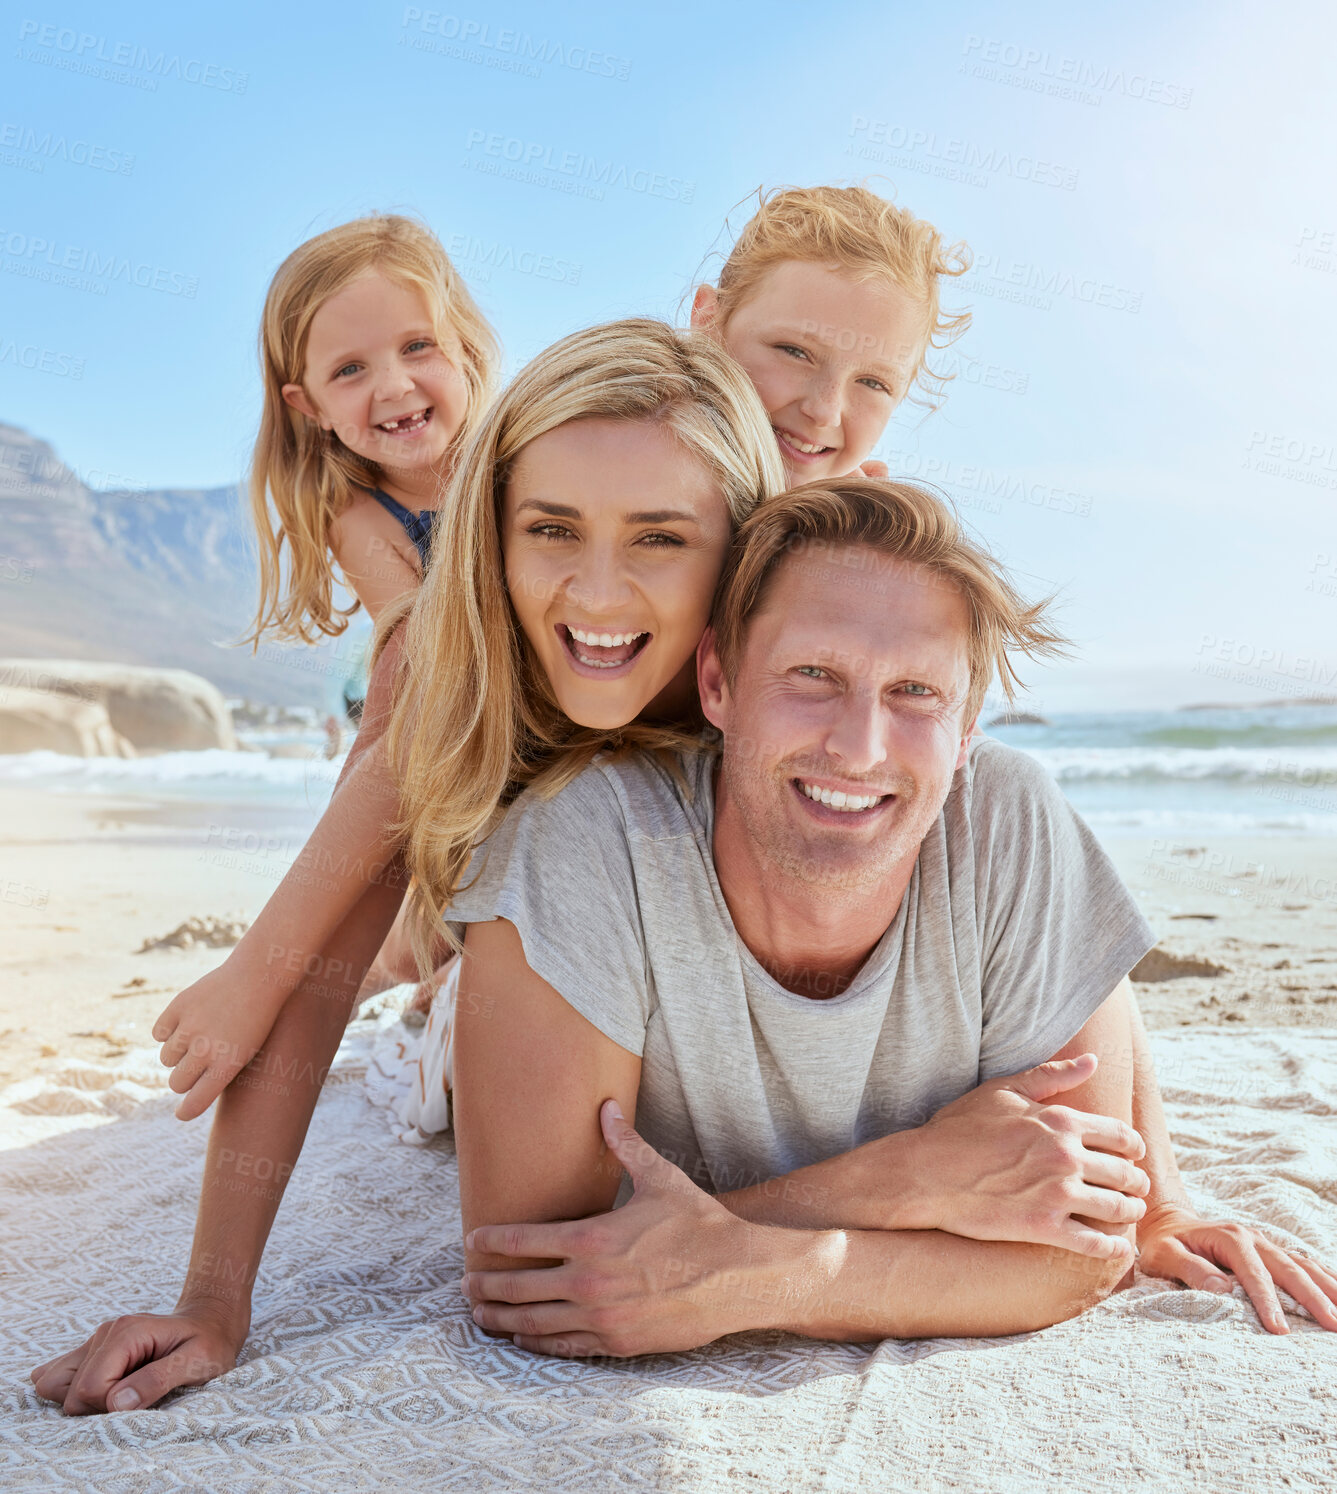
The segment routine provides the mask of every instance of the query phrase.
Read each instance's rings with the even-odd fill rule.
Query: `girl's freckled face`
[[[502,503],[502,542],[507,585],[518,620],[547,675],[562,711],[575,723],[606,730],[625,725],[641,715],[679,714],[690,707],[695,688],[694,654],[705,627],[732,530],[726,502],[712,473],[665,426],[655,421],[590,418],[565,423],[530,442],[512,464]]]
[[[852,473],[872,454],[890,418],[912,381],[923,345],[926,311],[921,301],[886,278],[857,279],[847,271],[803,261],[791,261],[773,267],[729,317],[720,335],[724,346],[749,375],[767,411],[792,485]],[[702,325],[713,319],[714,288],[703,287],[693,311],[693,325]]]
[[[345,446],[391,475],[440,466],[466,416],[468,401],[461,344],[451,335],[445,347],[438,342],[422,293],[370,270],[327,299],[314,314],[309,331],[302,383],[284,385],[284,399],[336,434]]]

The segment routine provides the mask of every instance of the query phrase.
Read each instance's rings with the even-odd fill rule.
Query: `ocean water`
[[[990,726],[987,734],[1029,753],[1052,773],[1070,800],[1102,838],[1161,834],[1337,835],[1337,705],[1055,715],[1043,725]],[[71,758],[45,752],[0,757],[0,784],[25,784],[59,792],[109,794],[135,799],[181,801],[318,812],[327,801],[343,760],[271,755],[280,746],[320,752],[325,742],[321,733],[244,733],[250,751],[175,752],[129,760]]]

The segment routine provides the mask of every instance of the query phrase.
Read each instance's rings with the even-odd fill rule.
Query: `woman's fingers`
[[[1304,1258],[1270,1245],[1264,1245],[1261,1251],[1276,1283],[1282,1288],[1323,1327],[1337,1332],[1337,1282],[1322,1280],[1326,1274],[1320,1267],[1317,1274],[1308,1268],[1309,1264]]]
[[[1182,1281],[1189,1289],[1226,1293],[1232,1290],[1232,1282],[1217,1265],[1192,1251],[1178,1239],[1168,1237],[1157,1242],[1155,1249],[1143,1252],[1139,1263],[1146,1274]]]

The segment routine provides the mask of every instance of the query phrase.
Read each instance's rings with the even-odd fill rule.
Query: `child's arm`
[[[322,967],[321,951],[370,885],[399,880],[398,841],[387,831],[398,815],[398,794],[381,741],[366,753],[338,788],[312,835],[250,929],[221,966],[178,994],[159,1017],[151,1035],[163,1045],[161,1062],[174,1068],[168,1085],[184,1097],[175,1114],[185,1121],[203,1112],[258,1051],[289,995],[304,977],[318,985],[343,973]]]
[[[331,551],[346,583],[375,623],[387,606],[419,588],[422,579],[416,552],[408,542],[398,524],[371,499],[357,501],[332,523],[329,538]]]
[[[402,887],[403,873],[397,858],[400,842],[390,829],[400,816],[399,797],[384,737],[402,645],[402,627],[391,636],[377,661],[370,680],[362,728],[334,794],[312,835],[256,920],[223,964],[179,994],[158,1018],[151,1035],[163,1045],[161,1062],[174,1069],[168,1085],[184,1097],[175,1114],[185,1121],[201,1114],[257,1053],[286,1000],[299,983],[337,985],[342,974],[320,953],[369,887],[384,883]]]

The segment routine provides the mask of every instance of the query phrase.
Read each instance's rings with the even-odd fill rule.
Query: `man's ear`
[[[730,702],[730,691],[718,653],[714,629],[708,626],[699,643],[696,656],[698,689],[703,713],[711,724],[723,731]]]
[[[288,405],[311,419],[323,424],[319,413],[310,400],[303,386],[298,383],[289,383],[282,386],[281,393],[283,398]]]
[[[694,328],[708,328],[714,325],[718,310],[718,293],[716,287],[708,284],[702,284],[697,289],[694,296],[690,320],[690,325]]]
[[[978,710],[974,718],[963,732],[961,739],[958,757],[954,766],[954,772],[964,766],[968,754],[970,743],[977,730],[980,712]]]

